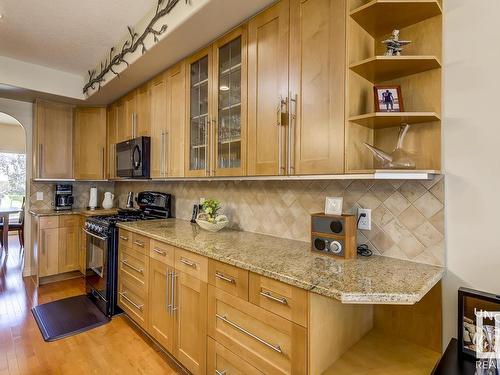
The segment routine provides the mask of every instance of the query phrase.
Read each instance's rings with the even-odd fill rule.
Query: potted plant
[[[224,228],[228,223],[228,218],[224,215],[217,214],[221,208],[220,202],[215,199],[206,199],[202,204],[202,208],[203,212],[199,213],[196,220],[197,224],[202,228],[209,231],[216,232]]]

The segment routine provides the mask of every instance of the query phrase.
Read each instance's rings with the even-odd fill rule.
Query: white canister
[[[95,210],[97,206],[97,188],[95,187],[91,187],[90,190],[89,207],[91,210]]]
[[[104,198],[102,202],[102,208],[106,209],[110,209],[113,208],[114,194],[110,192],[105,192],[104,194]]]

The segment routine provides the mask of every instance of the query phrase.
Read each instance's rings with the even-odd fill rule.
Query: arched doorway
[[[9,214],[6,212],[24,209],[27,192],[26,152],[27,150],[26,134],[24,128],[18,120],[6,113],[0,111],[0,213],[2,213],[2,226],[4,235],[1,241],[4,248],[7,248],[10,243],[19,241],[20,244],[25,242],[19,227],[24,226],[24,215],[20,211]],[[13,238],[9,234],[17,236]],[[15,228],[16,232],[12,231]]]

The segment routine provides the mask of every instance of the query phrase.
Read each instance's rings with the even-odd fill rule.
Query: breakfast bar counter
[[[162,220],[141,221],[118,223],[120,228],[223,262],[309,291],[321,295],[334,298],[346,304],[392,304],[411,305],[420,301],[444,276],[445,268],[380,256],[360,257],[349,261],[312,253],[308,242],[280,238],[254,233],[225,229],[216,233],[206,231],[188,221],[176,219]]]

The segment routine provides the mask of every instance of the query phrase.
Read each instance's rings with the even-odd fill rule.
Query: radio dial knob
[[[334,254],[338,254],[342,252],[342,245],[337,241],[332,241],[329,246],[329,251]]]

